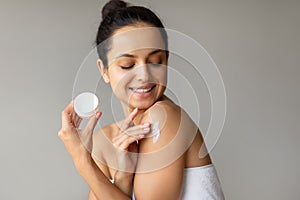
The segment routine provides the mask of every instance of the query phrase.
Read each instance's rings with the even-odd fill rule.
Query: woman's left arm
[[[180,199],[182,188],[183,179],[184,161],[184,155],[170,165],[165,167],[162,169],[149,173],[143,173],[135,175],[134,186],[134,194],[136,200],[151,200],[156,199],[173,200]]]
[[[134,193],[136,200],[147,200],[158,199],[171,200],[180,199],[182,190],[187,151],[189,144],[186,137],[190,137],[190,141],[192,141],[195,135],[189,133],[195,132],[197,129],[184,111],[177,107],[162,103],[160,103],[153,106],[144,120],[152,121],[152,124],[159,122],[160,132],[156,138],[147,138],[141,141],[139,147],[140,154],[134,181]]]

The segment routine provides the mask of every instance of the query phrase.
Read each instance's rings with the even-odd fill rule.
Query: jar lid
[[[75,97],[74,102],[74,109],[77,114],[82,118],[88,118],[95,114],[99,109],[99,101],[98,97],[94,94],[90,92],[84,92]]]

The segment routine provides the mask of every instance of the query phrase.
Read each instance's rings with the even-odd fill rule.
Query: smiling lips
[[[131,90],[135,93],[140,94],[150,93],[150,91],[154,90],[152,89],[156,87],[156,85],[145,85],[147,86],[143,86],[135,88],[128,88]]]

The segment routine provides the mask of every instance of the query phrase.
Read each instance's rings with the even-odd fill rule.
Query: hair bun
[[[117,10],[122,8],[126,8],[127,7],[127,3],[123,1],[119,0],[112,0],[105,4],[105,5],[102,10],[102,17],[103,19],[110,13]]]

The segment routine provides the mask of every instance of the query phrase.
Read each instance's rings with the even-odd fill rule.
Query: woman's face
[[[101,72],[106,82],[111,84],[112,89],[114,93],[121,102],[123,106],[128,106],[130,110],[136,108],[143,109],[147,109],[157,101],[164,93],[167,80],[167,53],[165,50],[164,42],[158,29],[143,25],[137,26],[126,26],[116,31],[111,39],[111,47],[107,55],[108,63],[108,68],[101,67],[101,63],[99,60],[98,64],[101,68]]]

